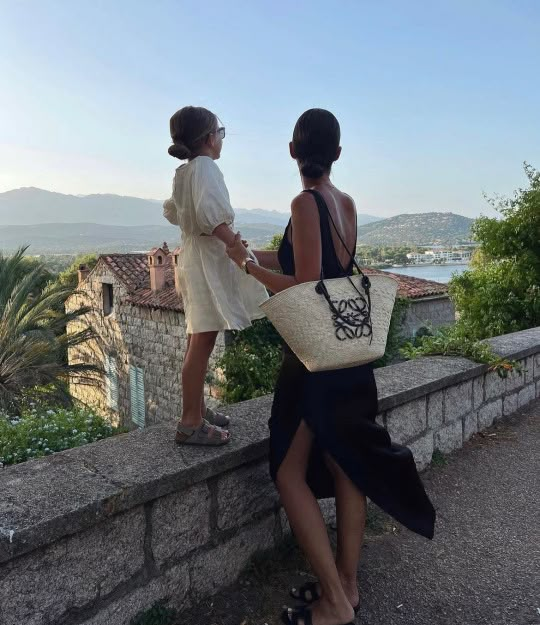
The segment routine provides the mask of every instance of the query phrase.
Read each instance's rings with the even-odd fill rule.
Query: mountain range
[[[0,226],[69,223],[90,223],[117,226],[141,226],[156,225],[163,226],[165,222],[162,212],[162,200],[145,199],[134,197],[109,194],[98,194],[82,196],[62,194],[32,187],[27,187],[0,193]],[[289,214],[273,210],[235,208],[237,224],[273,224],[284,228],[289,218]],[[358,219],[360,224],[378,221],[377,217],[361,214]]]
[[[403,245],[452,245],[469,242],[471,238],[471,227],[474,221],[473,219],[452,213],[430,212],[415,214],[402,214],[373,223],[361,225],[358,229],[358,244],[375,246],[382,245],[392,246]]]
[[[0,252],[11,252],[23,245],[30,245],[29,254],[67,254],[141,251],[166,241],[172,250],[179,242],[179,227],[168,224],[162,215],[162,201],[114,195],[92,195],[84,196],[66,195],[29,187],[0,193]],[[471,219],[451,213],[404,214],[385,219],[363,214],[358,215],[358,243],[369,245],[406,245],[454,244],[470,240]],[[289,218],[287,213],[258,209],[235,209],[236,215],[235,225],[254,248],[267,244],[274,234],[282,232]]]

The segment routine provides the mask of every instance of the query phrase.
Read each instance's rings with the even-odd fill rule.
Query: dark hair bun
[[[313,179],[322,177],[328,170],[330,166],[329,164],[323,165],[324,164],[308,161],[304,161],[300,163],[300,170],[302,175],[308,178],[313,178]]]
[[[310,109],[302,114],[296,123],[293,133],[293,143],[301,174],[308,178],[317,179],[330,172],[333,163],[336,159],[338,153],[340,138],[340,129],[338,121],[332,113],[323,109]]]
[[[170,119],[170,133],[173,143],[168,149],[168,154],[181,160],[185,160],[197,156],[209,133],[215,131],[218,121],[216,115],[210,111],[202,107],[186,106],[176,112]]]
[[[168,153],[172,156],[177,158],[181,160],[186,160],[192,156],[192,151],[184,144],[180,142],[176,142],[168,148]]]

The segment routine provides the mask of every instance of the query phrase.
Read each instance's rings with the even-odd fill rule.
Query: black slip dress
[[[329,371],[309,372],[285,343],[283,350],[283,358],[276,386],[269,425],[270,433],[270,474],[274,481],[302,418],[314,434],[314,438],[306,479],[316,498],[335,497],[333,480],[322,455],[328,452],[353,482],[366,496],[407,528],[429,539],[433,539],[436,514],[417,471],[412,452],[406,447],[392,442],[386,429],[375,421],[378,411],[377,388],[372,364]],[[346,268],[342,267],[335,251],[327,205],[322,195],[314,190],[308,190],[316,200],[319,212],[322,248],[322,263],[325,279],[352,275],[353,262]],[[284,274],[295,275],[293,247],[288,238],[291,224],[289,220],[277,255]]]

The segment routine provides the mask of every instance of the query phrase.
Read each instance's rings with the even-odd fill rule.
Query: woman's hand
[[[239,232],[237,232],[234,238],[233,246],[227,246],[226,252],[230,259],[234,261],[240,268],[243,261],[250,256],[249,252],[247,251],[245,241],[243,241]]]

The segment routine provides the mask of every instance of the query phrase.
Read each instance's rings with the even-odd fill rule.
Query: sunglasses
[[[218,134],[223,140],[226,136],[225,127],[219,127],[217,130],[210,133],[208,134]]]

